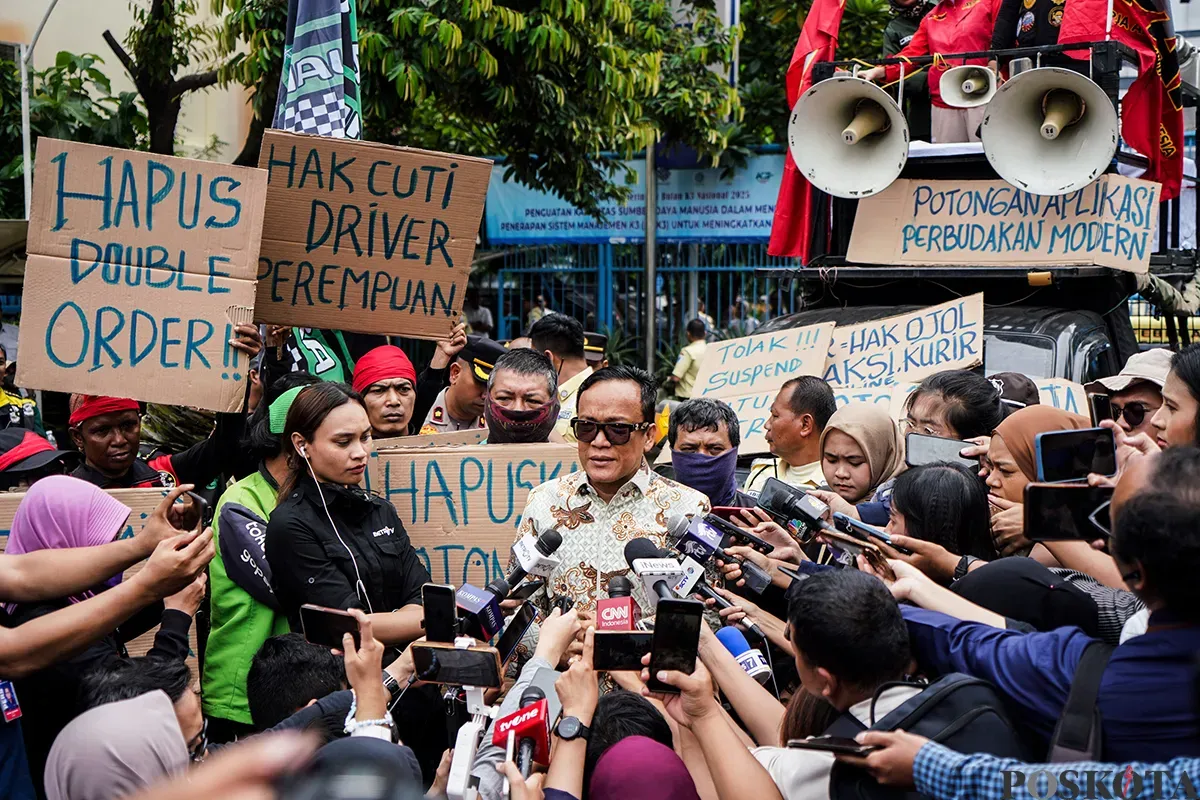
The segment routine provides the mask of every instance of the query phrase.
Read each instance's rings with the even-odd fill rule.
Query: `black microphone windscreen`
[[[609,578],[606,588],[607,593],[610,598],[630,597],[632,592],[632,584],[629,579],[620,575]]]
[[[539,536],[535,542],[536,549],[544,556],[550,556],[562,545],[562,538],[561,533],[557,530],[552,528]]]
[[[635,538],[626,544],[624,551],[624,555],[628,564],[632,567],[634,560],[648,558],[658,558],[663,557],[663,551],[655,545],[655,543],[646,538]]]
[[[521,708],[538,702],[546,697],[545,693],[542,688],[536,685],[531,685],[526,687],[521,696]]]

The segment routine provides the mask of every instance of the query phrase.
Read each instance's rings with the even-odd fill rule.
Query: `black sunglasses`
[[[1115,421],[1119,421],[1123,416],[1131,428],[1135,428],[1141,425],[1144,421],[1148,412],[1151,410],[1145,404],[1138,402],[1132,402],[1123,407],[1112,406],[1112,417]]]
[[[623,445],[629,442],[633,432],[646,430],[653,424],[648,422],[636,423],[619,422],[603,423],[576,417],[571,420],[570,425],[577,439],[585,443],[592,443],[602,430],[609,444],[616,445]]]

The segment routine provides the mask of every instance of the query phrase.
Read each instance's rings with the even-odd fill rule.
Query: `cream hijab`
[[[897,424],[882,406],[869,403],[851,403],[836,410],[829,420],[822,434],[820,444],[823,453],[826,438],[831,430],[838,430],[853,439],[865,454],[870,469],[871,483],[863,499],[869,499],[879,485],[893,477],[905,468],[904,455],[904,444]]]
[[[162,779],[183,773],[188,767],[189,757],[172,702],[163,691],[159,690],[127,700],[101,705],[78,716],[64,728],[55,740],[48,757],[44,775],[45,789],[48,800],[118,800]]]

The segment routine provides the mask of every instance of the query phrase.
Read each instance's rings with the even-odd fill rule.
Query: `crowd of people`
[[[443,796],[460,767],[470,772],[469,790],[489,800],[686,798],[753,800],[882,796],[898,787],[940,800],[1013,797],[1012,773],[1043,776],[1031,794],[1075,770],[1126,775],[1122,798],[1159,796],[1148,779],[1131,790],[1128,775],[1157,773],[1178,785],[1200,761],[1200,594],[1200,347],[1145,351],[1085,391],[1107,398],[1118,470],[1085,478],[1112,498],[1093,509],[1094,535],[1064,538],[1030,525],[1025,489],[1038,481],[1039,435],[1092,428],[1093,420],[1039,403],[1036,385],[1027,376],[953,369],[928,376],[907,398],[899,421],[884,404],[836,404],[833,388],[818,376],[795,376],[778,389],[765,428],[770,455],[739,466],[739,417],[723,401],[691,395],[707,337],[704,319],[688,324],[688,343],[665,386],[637,367],[606,365],[603,342],[570,316],[546,312],[533,321],[527,339],[503,344],[453,327],[419,374],[404,350],[377,339],[335,332],[239,329],[236,345],[256,360],[246,413],[218,414],[211,437],[180,453],[142,452],[139,403],[118,397],[72,396],[68,451],[45,440],[22,409],[0,435],[0,481],[23,492],[0,563],[0,796],[82,800],[335,796],[312,788],[331,775],[374,774],[393,796]],[[556,560],[529,601],[539,612],[508,661],[505,685],[486,694],[488,728],[469,764],[452,752],[471,695],[435,683],[413,655],[427,635],[423,593],[431,578],[393,505],[360,487],[372,449],[382,439],[478,429],[484,444],[566,443],[576,447],[578,468],[530,490],[514,539],[559,533]],[[639,669],[597,670],[598,608],[623,577],[649,631],[666,584],[642,579],[626,548],[636,539],[678,559],[680,517],[721,522],[728,537],[702,568],[711,590],[678,597],[705,605],[691,667],[650,673],[650,651]],[[492,737],[497,718],[519,711],[547,673],[562,720],[548,719],[549,761],[529,775]],[[307,605],[350,611],[358,628],[335,649],[305,640],[300,610]],[[912,464],[907,434],[956,441],[957,458]],[[163,501],[141,521],[108,488],[163,487]],[[746,635],[764,663],[752,669],[729,642],[731,629]],[[131,657],[126,644],[158,626],[148,653]],[[658,447],[670,449],[670,468],[650,467]],[[313,370],[315,351],[338,363]],[[524,605],[503,595],[505,615]],[[196,654],[188,634],[203,626]]]

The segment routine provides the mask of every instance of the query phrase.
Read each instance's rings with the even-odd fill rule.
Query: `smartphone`
[[[881,748],[877,745],[863,745],[851,738],[824,735],[805,739],[790,739],[787,743],[787,748],[798,749],[806,749],[845,755],[864,756]]]
[[[1113,493],[1112,488],[1040,483],[1030,483],[1024,489],[1024,513],[1026,538],[1032,541],[1092,540],[1108,537],[1110,529],[1109,506]]]
[[[1055,431],[1035,435],[1035,454],[1038,482],[1055,483],[1074,481],[1085,481],[1090,472],[1110,477],[1117,471],[1115,441],[1111,428],[1090,428],[1081,430]]]
[[[198,508],[201,530],[210,526],[214,515],[209,503],[204,497],[192,491],[184,492]]]
[[[575,606],[575,601],[570,597],[566,595],[560,595],[555,602],[555,606],[559,609],[560,613],[564,614],[571,610]]]
[[[304,638],[310,643],[339,650],[343,649],[343,637],[345,633],[351,633],[356,647],[362,647],[358,621],[348,611],[333,609],[304,603],[300,608],[300,616]]]
[[[512,656],[524,635],[536,620],[538,615],[537,609],[531,602],[525,602],[509,620],[507,625],[502,632],[496,645],[502,664],[506,664]]]
[[[411,646],[416,674],[423,676],[430,673],[429,682],[443,684],[489,688],[500,687],[502,666],[498,649],[490,646],[476,646],[468,648],[457,648],[452,644],[437,642],[415,642]]]
[[[545,581],[540,580],[527,581],[519,585],[510,593],[506,599],[513,600],[511,599],[527,600],[531,597],[545,585]]]
[[[778,479],[770,478],[764,484],[757,498],[757,507],[768,512],[785,526],[789,520],[789,511],[795,501],[795,493],[803,493],[803,490],[791,487]]]
[[[836,528],[842,532],[864,541],[868,541],[872,538],[879,540],[901,553],[907,555],[911,555],[912,551],[894,544],[886,532],[840,512],[836,512],[832,516]]]
[[[732,523],[734,515],[738,515],[743,510],[741,507],[721,506],[715,506],[711,508],[710,514]]]
[[[930,463],[943,462],[957,463],[972,469],[978,469],[979,465],[978,459],[963,458],[960,453],[964,448],[974,446],[971,442],[944,438],[915,433],[907,433],[905,459],[908,466],[913,467]]]
[[[690,675],[695,669],[704,605],[698,601],[683,599],[664,599],[659,601],[655,616],[655,627],[652,637],[651,657],[649,663],[650,679],[647,685],[652,692],[679,694],[678,689],[656,679],[657,672],[665,670],[676,670]]]
[[[422,587],[422,598],[424,615],[423,624],[426,640],[432,642],[453,642],[457,632],[457,608],[455,588],[453,586],[428,583]]]
[[[601,632],[597,631],[594,636],[593,665],[594,670],[615,671],[640,671],[642,667],[641,658],[652,649],[653,633],[634,631],[617,631]]]
[[[1113,414],[1110,396],[1101,394],[1094,394],[1088,396],[1089,403],[1093,424],[1098,426],[1101,421],[1105,420],[1109,420],[1113,418]]]

